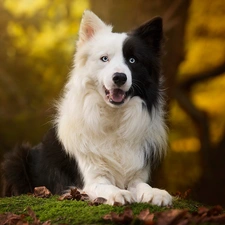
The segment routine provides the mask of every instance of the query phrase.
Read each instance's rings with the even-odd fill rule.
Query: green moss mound
[[[38,219],[42,222],[50,220],[52,224],[112,224],[112,222],[110,221],[103,220],[103,216],[112,212],[121,213],[123,212],[126,206],[113,206],[105,205],[91,206],[89,202],[80,201],[72,200],[67,200],[59,201],[58,198],[60,196],[53,196],[49,198],[36,198],[32,196],[26,195],[21,195],[23,196],[4,198],[0,198],[0,214],[8,212],[14,213],[19,215],[27,213],[27,208],[30,207],[35,213]],[[133,204],[129,205],[135,215],[137,215],[142,211],[146,209],[153,213],[165,211],[171,209],[167,207],[162,207],[154,206],[150,204],[138,203]],[[196,211],[200,204],[192,201],[183,200],[179,199],[175,199],[171,208],[175,209],[187,209],[191,211]]]

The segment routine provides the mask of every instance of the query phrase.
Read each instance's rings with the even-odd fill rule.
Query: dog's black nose
[[[127,77],[126,74],[122,73],[117,73],[119,72],[115,73],[114,72],[113,79],[114,83],[119,87],[123,85],[127,81]]]

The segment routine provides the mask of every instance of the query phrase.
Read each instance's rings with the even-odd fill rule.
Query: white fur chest
[[[86,154],[81,153],[77,155],[78,157],[78,162],[81,170],[84,176],[84,180],[87,176],[90,180],[92,180],[99,176],[106,177],[110,180],[111,183],[121,188],[125,188],[126,184],[129,182],[136,172],[142,169],[144,165],[144,149],[141,149],[137,146],[128,144],[124,141],[119,140],[113,143],[111,139],[106,139],[101,144],[100,146],[94,146],[94,148],[90,147],[90,151]],[[93,139],[91,143],[93,147]]]
[[[137,97],[132,98],[123,108],[112,108],[108,106],[92,93],[91,95],[86,95],[83,106],[76,104],[76,107],[68,102],[68,95],[61,106],[62,113],[58,123],[58,135],[66,150],[69,154],[77,159],[81,171],[84,175],[94,171],[103,175],[116,178],[112,182],[119,186],[125,185],[126,181],[136,172],[144,167],[144,160],[147,142],[149,139],[151,134],[149,132],[151,127],[149,114],[142,106],[142,100]],[[101,106],[99,102],[103,102]]]
[[[111,183],[119,187],[124,188],[128,182],[134,175],[138,171],[144,167],[146,150],[145,146],[148,139],[148,135],[149,117],[145,110],[142,109],[142,101],[138,98],[131,100],[130,105],[125,106],[123,109],[115,109],[107,107],[99,107],[99,112],[92,110],[92,113],[96,114],[100,114],[98,123],[95,119],[99,117],[94,114],[92,119],[96,121],[95,126],[87,121],[85,121],[83,128],[87,128],[81,135],[81,139],[85,140],[85,143],[80,143],[80,148],[79,152],[85,157],[85,160],[81,160],[80,167],[84,174],[89,173],[89,170],[96,170],[96,174],[108,177],[111,181]],[[93,161],[93,169],[86,165],[91,165]],[[90,120],[91,115],[89,115]]]
[[[87,93],[83,96],[77,95],[80,98],[74,98],[74,92],[70,89],[61,103],[59,110],[59,117],[57,122],[58,136],[68,154],[76,158],[81,171],[84,177],[88,177],[88,180],[93,180],[97,176],[101,175],[111,179],[111,183],[123,188],[130,179],[140,170],[145,166],[145,157],[151,154],[149,147],[149,143],[151,143],[151,150],[154,154],[157,148],[157,154],[160,153],[165,146],[166,135],[161,113],[154,113],[154,108],[151,117],[143,105],[143,101],[138,97],[134,97],[122,107],[118,108],[113,108],[107,105],[95,91]]]

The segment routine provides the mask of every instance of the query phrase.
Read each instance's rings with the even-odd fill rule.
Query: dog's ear
[[[95,33],[103,29],[112,30],[112,27],[108,25],[107,25],[96,15],[92,12],[88,10],[84,11],[84,12],[80,26],[79,34],[79,38],[77,44],[79,46],[81,45],[95,35]]]
[[[161,48],[161,46],[163,39],[163,27],[162,18],[160,17],[156,17],[151,20],[145,23],[136,29],[131,32],[132,35],[137,36],[146,41],[152,48],[156,53],[159,53]]]

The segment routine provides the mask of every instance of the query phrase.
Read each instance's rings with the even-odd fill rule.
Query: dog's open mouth
[[[123,104],[127,96],[127,92],[123,91],[124,90],[118,89],[119,88],[109,90],[104,87],[105,89],[105,93],[107,98],[109,102],[116,105]]]

